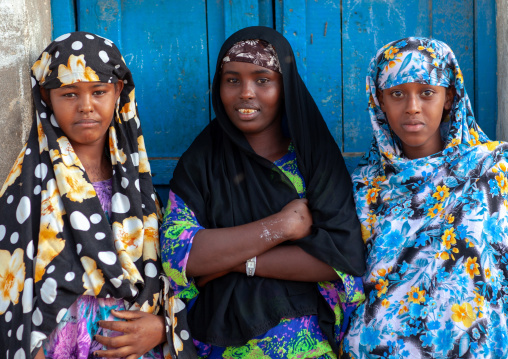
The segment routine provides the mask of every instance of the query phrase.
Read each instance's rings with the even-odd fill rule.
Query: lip
[[[82,120],[78,120],[75,124],[81,127],[86,127],[84,128],[92,127],[96,126],[100,124],[100,122],[92,119],[80,119]]]
[[[405,131],[410,132],[417,132],[421,130],[425,127],[425,124],[421,121],[409,121],[407,122],[402,124],[401,126]]]

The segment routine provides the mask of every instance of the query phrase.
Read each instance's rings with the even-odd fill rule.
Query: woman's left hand
[[[120,336],[112,337],[107,337],[99,335],[95,335],[95,340],[109,348],[106,350],[99,350],[93,353],[99,357],[114,358],[136,359],[155,347],[160,344],[166,342],[165,327],[163,317],[139,311],[112,311],[113,316],[126,320],[124,321],[99,321],[99,326],[105,329],[113,330],[122,333]]]

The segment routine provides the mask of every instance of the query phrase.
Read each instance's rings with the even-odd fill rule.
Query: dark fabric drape
[[[261,39],[271,44],[276,50],[282,69],[285,106],[284,111],[290,136],[296,151],[298,165],[306,184],[307,197],[313,218],[312,235],[286,245],[297,245],[307,252],[338,270],[361,277],[365,269],[363,243],[353,201],[351,181],[341,154],[312,98],[297,71],[294,54],[287,40],[273,29],[262,27],[251,27],[239,31],[226,40],[219,54],[212,89],[212,100],[216,118],[196,139],[179,161],[170,184],[172,190],[186,202],[204,228],[218,228],[242,225],[268,216],[279,211],[291,200],[299,197],[290,180],[273,164],[255,153],[244,136],[228,118],[220,98],[220,63],[227,50],[240,40]],[[316,284],[280,280],[257,277],[247,278],[245,274],[231,273],[209,283],[203,288],[189,315],[189,322],[193,336],[201,341],[222,346],[242,344],[277,324],[282,317],[293,317],[327,312],[317,308],[325,302],[320,300]]]

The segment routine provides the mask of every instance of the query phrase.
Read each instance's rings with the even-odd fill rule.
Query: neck
[[[402,142],[402,148],[405,156],[409,159],[414,159],[423,158],[434,154],[443,150],[444,144],[443,140],[439,137],[439,141],[434,143],[429,144],[426,146],[414,147],[408,146]]]
[[[276,129],[273,129],[256,134],[245,134],[245,137],[256,154],[272,162],[277,160],[284,156],[287,152],[289,144],[291,140],[283,136],[281,127],[276,125]]]
[[[74,150],[82,164],[91,182],[95,182],[108,179],[112,177],[112,166],[110,160],[105,156],[104,149],[106,137],[101,142],[93,145],[73,145]]]

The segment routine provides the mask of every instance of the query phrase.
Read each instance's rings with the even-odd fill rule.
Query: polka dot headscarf
[[[0,191],[0,351],[0,357],[27,357],[38,350],[43,340],[51,333],[72,303],[81,295],[124,298],[129,308],[155,313],[159,311],[162,297],[161,292],[158,229],[160,211],[153,188],[146,151],[137,113],[133,79],[119,51],[111,41],[90,33],[76,32],[60,36],[47,47],[33,66],[31,74],[32,90],[36,113],[29,137]],[[52,111],[42,99],[40,88],[52,89],[78,82],[92,82],[97,81],[109,83],[124,82],[124,87],[116,106],[115,114],[110,125],[106,151],[110,156],[113,169],[111,214],[108,219],[81,163],[65,134],[58,126]]]

